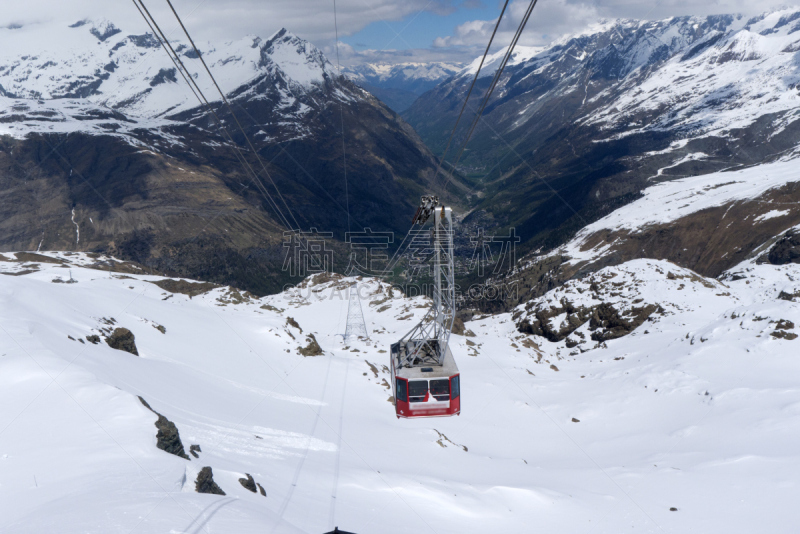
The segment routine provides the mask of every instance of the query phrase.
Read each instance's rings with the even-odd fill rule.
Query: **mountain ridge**
[[[283,29],[266,40],[251,37],[204,48],[203,54],[265,166],[250,151],[230,112],[214,95],[210,79],[199,82],[233,139],[232,144],[205,106],[199,106],[152,35],[115,31],[112,22],[87,22],[75,27],[54,27],[52,37],[79,36],[67,47],[0,60],[0,83],[17,97],[0,97],[0,134],[5,134],[3,158],[11,172],[4,174],[6,229],[0,247],[17,249],[43,247],[111,252],[161,271],[231,284],[260,293],[280,288],[287,280],[283,261],[286,226],[296,231],[330,233],[338,262],[346,262],[345,232],[367,228],[404,234],[420,196],[431,191],[436,161],[412,129],[373,96],[337,73],[319,49]],[[27,214],[19,203],[30,198],[30,188],[59,192],[48,203],[34,202],[38,210]],[[192,49],[177,40],[171,43],[194,76],[202,68]],[[19,50],[43,30],[39,25],[13,44]],[[257,179],[237,161],[236,146],[258,175]],[[76,222],[83,230],[80,243],[75,233]]]
[[[800,99],[795,47],[800,51],[799,10],[785,9],[750,18],[740,16],[676,17],[660,21],[611,21],[583,34],[564,38],[507,68],[460,164],[459,171],[468,174],[473,189],[470,218],[500,228],[517,227],[529,250],[555,248],[570,239],[579,229],[635,198],[650,183],[772,161],[800,145]],[[442,151],[471,79],[468,69],[419,98],[403,115],[436,154]],[[492,68],[477,81],[475,102],[485,92]],[[453,145],[459,146],[470,119],[458,131]]]
[[[341,69],[344,75],[382,100],[392,109],[399,113],[410,107],[419,96],[455,74],[461,69],[461,65],[457,63],[439,62],[419,63],[410,62],[397,64],[375,63],[366,63]]]

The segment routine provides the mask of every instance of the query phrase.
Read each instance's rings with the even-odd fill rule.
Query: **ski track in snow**
[[[792,520],[800,457],[794,445],[800,432],[800,364],[796,357],[799,340],[775,338],[781,319],[800,325],[798,305],[778,298],[779,293],[800,294],[800,265],[773,266],[745,263],[732,270],[740,279],[706,280],[665,261],[638,260],[591,275],[608,286],[607,302],[621,308],[657,301],[664,309],[628,336],[595,347],[585,324],[583,351],[518,333],[511,314],[477,317],[466,324],[476,337],[452,336],[452,348],[462,373],[462,416],[419,420],[396,420],[385,386],[388,347],[425,314],[425,299],[387,298],[387,287],[364,278],[364,315],[373,341],[343,344],[336,327],[343,301],[330,297],[338,283],[342,292],[352,279],[336,280],[234,305],[223,303],[224,287],[190,299],[150,284],[161,277],[112,273],[85,268],[96,260],[82,254],[41,252],[68,261],[77,284],[52,284],[65,271],[59,264],[39,263],[35,273],[0,278],[0,531],[9,534],[50,531],[56,523],[60,534],[135,532],[326,532],[335,526],[355,532],[579,532],[668,531],[780,532]],[[138,394],[178,427],[184,446],[201,445],[200,459],[183,460],[156,448],[155,416],[138,402]],[[85,341],[86,335],[99,334],[111,319],[134,332],[140,357]],[[571,282],[538,300],[556,305],[565,297],[579,306],[596,304],[588,280]],[[202,466],[210,466],[227,497],[195,494],[194,481]],[[312,332],[327,353],[304,359],[297,351]],[[269,495],[251,494],[238,483],[249,472]],[[0,261],[0,273],[33,270],[29,263]],[[296,319],[304,333],[287,324],[288,316]],[[555,327],[567,319],[559,315],[550,320]]]

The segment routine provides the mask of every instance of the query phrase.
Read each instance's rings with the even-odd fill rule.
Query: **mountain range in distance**
[[[410,107],[417,98],[459,72],[463,69],[463,65],[456,63],[437,62],[421,63],[409,63],[393,64],[367,63],[353,66],[342,69],[343,74],[381,100],[397,113],[401,113]]]

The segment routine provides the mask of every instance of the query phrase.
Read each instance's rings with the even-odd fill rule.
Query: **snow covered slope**
[[[800,10],[792,6],[748,19],[740,15],[672,18],[658,21],[619,20],[601,24],[584,33],[564,38],[540,51],[524,51],[507,67],[461,160],[462,170],[473,178],[472,198],[475,222],[492,221],[500,226],[514,226],[533,249],[561,244],[578,229],[637,197],[653,178],[666,180],[696,176],[735,167],[770,162],[793,152],[800,143],[800,71],[797,66],[800,49]],[[441,152],[448,138],[440,133],[451,129],[474,74],[475,63],[422,97],[403,115],[435,152]],[[477,99],[485,92],[496,66],[490,65],[476,87]],[[456,139],[466,134],[469,119]]]
[[[737,171],[721,172],[659,183],[645,189],[641,198],[582,228],[573,240],[560,249],[558,253],[568,255],[572,263],[597,262],[609,255],[616,254],[631,241],[645,241],[641,238],[656,231],[688,224],[712,212],[722,212],[716,224],[696,225],[695,232],[726,230],[740,236],[739,248],[751,252],[744,244],[756,235],[763,235],[762,242],[800,222],[800,213],[793,199],[794,190],[800,182],[800,161],[796,155],[774,163],[759,165]],[[697,242],[707,247],[709,242],[701,238]]]
[[[55,24],[33,24],[14,29],[2,28],[0,38],[4,44],[0,62],[0,94],[8,105],[16,99],[32,99],[48,101],[56,99],[77,99],[85,105],[89,103],[100,108],[108,108],[138,119],[147,119],[197,108],[198,102],[152,33],[132,34],[129,30],[125,32],[107,20],[96,21],[86,20],[67,27]],[[305,93],[330,78],[332,66],[317,48],[283,29],[265,41],[253,35],[218,45],[207,43],[199,47],[222,89],[227,94],[267,73],[286,81],[283,94],[283,107],[291,109],[297,97],[292,93]],[[206,95],[213,101],[220,100],[211,81],[206,75],[200,60],[188,45],[177,39],[171,43]],[[45,46],[42,39],[46,33],[49,42],[64,42],[64,46]]]
[[[452,344],[463,378],[461,417],[410,421],[395,419],[389,399],[386,349],[425,311],[422,297],[408,299],[373,280],[361,280],[370,341],[343,342],[347,279],[323,277],[311,278],[301,287],[261,299],[235,291],[138,274],[135,266],[118,265],[109,273],[109,258],[68,253],[6,254],[0,261],[0,515],[0,531],[11,534],[34,532],[325,532],[335,526],[359,533],[456,532],[706,531],[745,532],[791,530],[800,460],[795,444],[800,428],[796,327],[800,314],[792,296],[800,294],[800,267],[744,264],[726,282],[707,280],[666,262],[642,260],[599,272],[590,280],[573,283],[539,301],[540,309],[566,300],[587,308],[603,299],[620,309],[655,304],[661,308],[629,335],[596,343],[586,322],[585,343],[574,346],[518,331],[517,324],[537,307],[466,323],[474,337],[454,336]],[[136,396],[176,425],[184,447],[201,446],[186,460],[157,448],[156,417]],[[133,332],[139,356],[109,347],[103,339],[121,326]],[[194,492],[198,473],[207,465],[225,496]],[[265,489],[266,498],[243,487],[248,474]],[[298,349],[312,347],[312,334],[324,354],[304,357]]]
[[[800,151],[796,150],[774,162],[668,181],[659,181],[659,176],[653,176],[649,186],[630,202],[579,229],[564,244],[545,251],[535,250],[523,257],[516,269],[501,282],[520,288],[519,294],[509,293],[514,298],[503,303],[505,310],[539,296],[571,279],[578,278],[608,266],[618,265],[638,258],[653,258],[667,260],[706,276],[718,277],[747,259],[779,264],[792,259],[795,255],[793,240],[784,244],[785,251],[773,253],[774,246],[800,224],[800,159]]]

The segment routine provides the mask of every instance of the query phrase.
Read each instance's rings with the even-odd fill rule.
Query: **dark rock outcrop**
[[[152,409],[148,403],[139,395],[139,399],[143,405],[158,416],[158,420],[154,423],[158,430],[156,437],[157,439],[157,447],[166,452],[188,460],[190,459],[185,451],[176,425],[161,414]],[[199,446],[191,446],[200,451]]]
[[[111,336],[106,339],[107,344],[112,348],[128,352],[137,356],[139,355],[135,342],[135,337],[133,333],[126,328],[116,328],[111,335]]]
[[[564,299],[563,306],[539,310],[518,323],[518,331],[525,334],[541,336],[552,342],[558,342],[568,338],[573,332],[589,321],[589,327],[592,331],[591,338],[595,341],[601,342],[625,336],[637,328],[655,312],[660,309],[658,305],[650,304],[639,307],[635,307],[623,312],[618,311],[614,306],[608,303],[603,303],[589,307],[577,307]],[[550,319],[566,313],[566,319],[556,326],[552,325]],[[577,345],[578,341],[568,339],[566,346],[571,348]]]
[[[800,263],[800,233],[790,230],[782,238],[778,240],[768,253],[768,262],[774,265],[782,265],[790,263]]]
[[[561,307],[549,308],[535,311],[533,315],[520,322],[517,329],[522,333],[541,336],[552,342],[557,342],[563,340],[575,330],[592,318],[593,308],[577,307],[568,301],[564,300]],[[555,327],[551,325],[550,318],[566,313],[566,321]]]
[[[601,342],[625,336],[633,331],[659,309],[659,306],[652,304],[641,307],[633,307],[622,315],[610,304],[604,303],[593,309],[590,325],[590,329],[595,330],[591,335],[591,338],[596,341]]]
[[[301,332],[299,333],[303,333],[302,329],[295,319],[291,317],[288,317],[286,323],[287,321],[287,326],[288,325],[295,328]]]
[[[187,295],[190,299],[194,296],[200,295],[219,287],[219,285],[207,282],[190,282],[185,280],[166,279],[152,282],[150,282],[164,290],[173,293],[177,293]]]
[[[260,483],[258,483],[256,484],[262,496],[266,497],[267,495],[265,489],[262,487]]]
[[[323,354],[323,351],[318,343],[315,338],[313,334],[309,333],[306,339],[308,341],[308,345],[299,349],[300,354],[304,356],[319,356]]]
[[[799,336],[797,334],[789,331],[795,328],[794,322],[784,319],[778,321],[775,327],[775,329],[770,335],[774,337],[780,339],[792,340],[797,338]]]
[[[213,472],[211,467],[207,466],[202,468],[198,474],[195,487],[197,492],[200,493],[222,495],[226,495],[226,493],[217,485],[213,479]]]
[[[241,485],[246,489],[254,493],[258,492],[257,491],[256,484],[253,478],[250,474],[246,473],[246,478],[242,478],[238,479]]]

